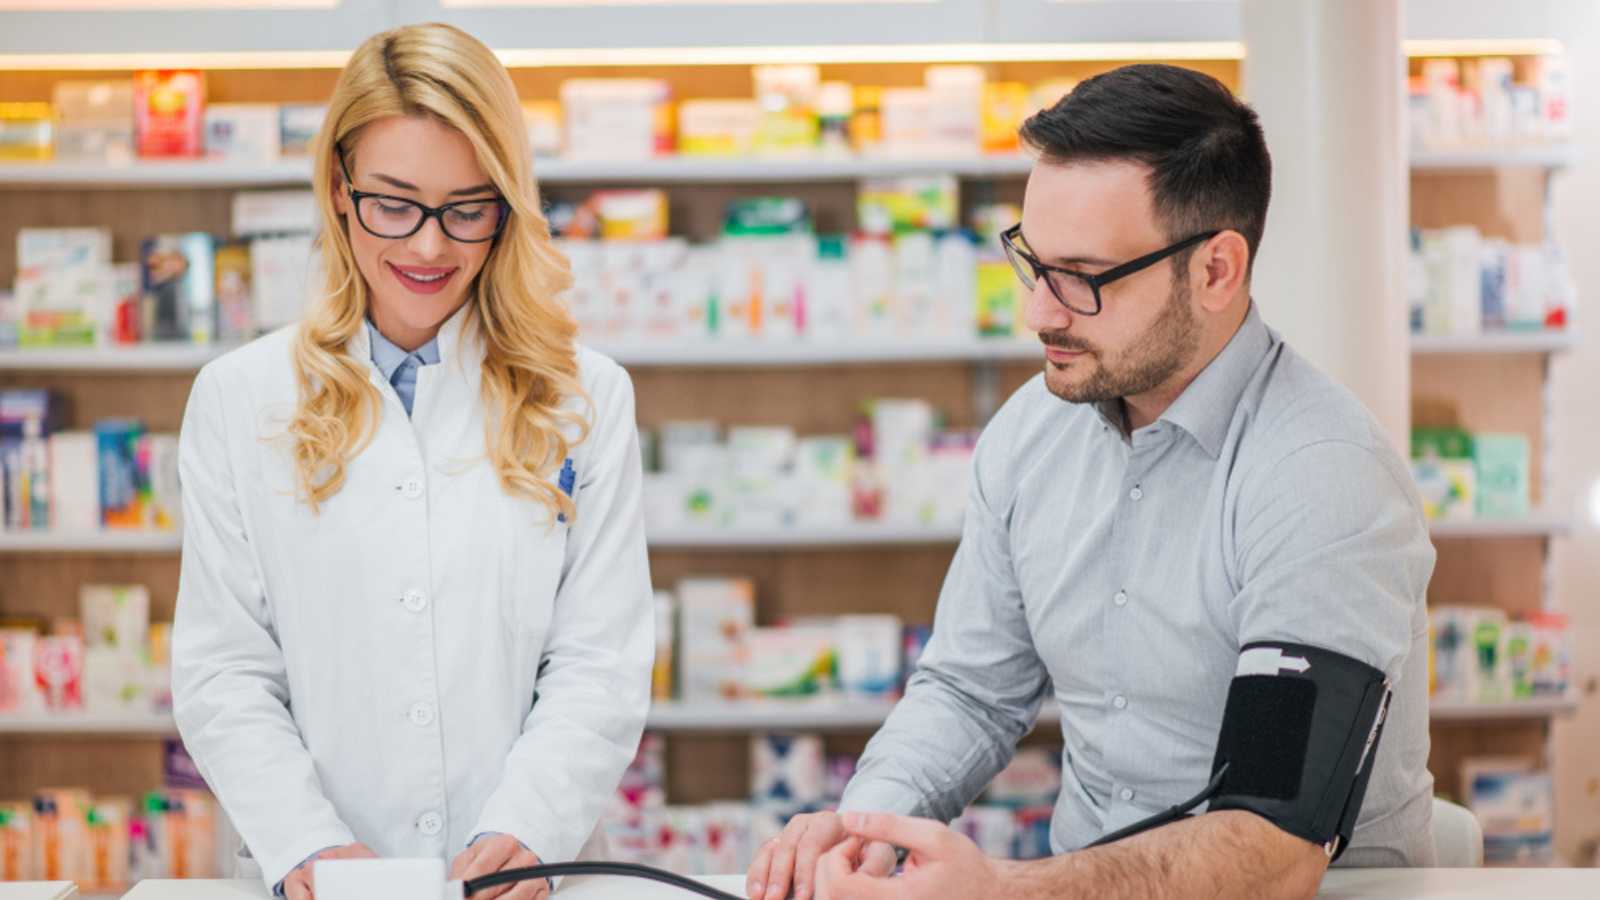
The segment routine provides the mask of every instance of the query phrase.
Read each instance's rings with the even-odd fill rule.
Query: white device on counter
[[[318,900],[460,900],[464,895],[462,881],[447,881],[444,860],[435,858],[421,859],[351,859],[319,860],[314,863],[315,892]]]

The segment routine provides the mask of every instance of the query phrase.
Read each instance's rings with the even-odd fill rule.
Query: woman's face
[[[471,243],[453,239],[443,231],[438,217],[430,218],[410,237],[387,238],[374,235],[368,228],[387,234],[408,231],[416,217],[416,210],[397,200],[411,200],[433,208],[463,201],[486,201],[456,208],[445,216],[450,231],[463,238],[489,234],[500,212],[495,188],[479,164],[466,136],[431,117],[396,116],[370,123],[345,151],[350,178],[357,192],[381,194],[393,199],[366,198],[362,203],[359,222],[336,159],[334,208],[343,215],[356,263],[369,288],[371,320],[388,339],[410,351],[433,339],[442,323],[462,306],[494,243],[490,241]]]

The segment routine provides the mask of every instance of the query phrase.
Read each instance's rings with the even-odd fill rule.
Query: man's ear
[[[1233,230],[1224,230],[1203,243],[1195,252],[1190,263],[1191,275],[1201,307],[1216,313],[1227,307],[1248,279],[1250,256],[1248,243],[1242,234]]]

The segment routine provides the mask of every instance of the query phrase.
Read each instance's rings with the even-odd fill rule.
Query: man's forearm
[[[1268,900],[1307,900],[1315,895],[1328,862],[1320,848],[1280,830],[1255,814],[1239,811],[1224,811],[1190,818],[1110,845],[1035,861],[1013,863],[1002,866],[1003,883],[998,895],[1017,900],[1062,900],[1069,897],[1091,900],[1178,900],[1182,898],[1264,898]]]

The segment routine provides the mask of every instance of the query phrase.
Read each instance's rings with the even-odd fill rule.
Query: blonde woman
[[[314,188],[322,215],[321,255],[327,287],[300,325],[269,335],[204,367],[195,383],[180,435],[185,527],[174,649],[174,706],[180,733],[270,888],[294,900],[312,897],[312,859],[369,855],[447,858],[454,878],[576,858],[637,747],[647,710],[654,627],[640,503],[641,469],[631,381],[615,363],[575,344],[575,326],[558,300],[571,278],[542,217],[517,97],[508,74],[484,45],[447,25],[420,25],[383,33],[362,44],[339,77],[315,151]],[[486,894],[528,900],[549,891],[541,880]]]

